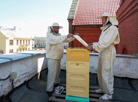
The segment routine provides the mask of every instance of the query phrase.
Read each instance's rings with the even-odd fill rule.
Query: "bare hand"
[[[92,45],[88,45],[87,49],[91,51],[92,49],[93,51],[93,46]]]
[[[69,33],[67,36],[67,38],[72,37],[73,37],[73,34]]]

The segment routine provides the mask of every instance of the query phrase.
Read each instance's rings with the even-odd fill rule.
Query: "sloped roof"
[[[72,3],[71,7],[69,12],[68,19],[74,19],[76,14],[78,3],[79,0],[73,0]]]
[[[14,33],[7,31],[2,31],[4,30],[0,31],[5,37],[11,37],[11,36],[15,38],[16,37]]]
[[[2,28],[2,26],[0,32],[6,37],[11,37],[11,36],[15,38],[22,38],[33,39],[25,36],[27,35],[25,34],[20,30],[17,30],[13,28]]]
[[[101,20],[97,19],[97,17],[101,15],[105,12],[109,12],[111,15],[116,16],[116,12],[119,7],[119,4],[120,0],[78,0],[77,4],[76,2],[77,6],[76,7],[78,8],[74,10],[76,10],[74,14],[75,14],[74,17],[75,15],[74,19],[75,17],[74,21],[74,25],[97,25],[102,24]],[[74,5],[74,2],[71,4]],[[71,7],[70,11],[71,13],[71,9],[72,9]]]

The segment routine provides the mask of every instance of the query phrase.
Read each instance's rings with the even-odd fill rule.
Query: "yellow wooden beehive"
[[[89,73],[89,62],[75,61],[67,61],[66,64],[67,73]]]
[[[82,97],[89,98],[89,51],[86,49],[67,49],[67,60],[66,64],[67,72],[67,82],[66,82],[67,84],[66,95],[71,96]]]
[[[89,62],[89,50],[85,49],[67,49],[67,55],[66,53],[67,61],[78,61]]]

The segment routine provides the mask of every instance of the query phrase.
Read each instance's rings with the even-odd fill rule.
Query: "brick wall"
[[[75,33],[79,33],[79,35],[85,42],[90,43],[97,42],[99,39],[99,37],[101,33],[100,27],[86,26],[75,26],[74,25],[73,30],[74,35]],[[84,47],[82,44],[75,39],[73,42],[72,47]],[[70,46],[71,48],[71,43]]]
[[[119,27],[118,25],[119,29],[120,37],[121,42],[120,43],[117,47],[117,53],[122,54],[131,54],[129,55],[137,54],[138,52],[138,0],[125,0],[121,6],[118,10],[117,12],[117,16],[119,21]]]

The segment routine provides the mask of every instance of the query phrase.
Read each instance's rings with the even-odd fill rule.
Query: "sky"
[[[21,36],[30,37],[45,37],[46,35],[48,25],[49,26],[53,24],[51,23],[58,22],[62,27],[63,25],[63,29],[59,31],[64,35],[68,34],[68,21],[67,19],[69,12],[71,6],[72,0],[0,0],[0,5],[1,3],[0,10],[0,26],[5,27],[11,27],[16,26],[18,30],[20,28],[22,33],[20,33]]]

